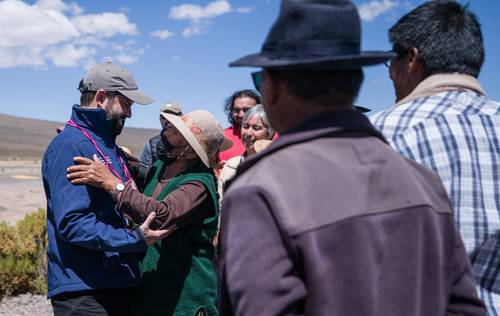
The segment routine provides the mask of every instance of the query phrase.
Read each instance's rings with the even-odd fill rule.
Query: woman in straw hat
[[[156,213],[154,228],[171,230],[170,236],[149,247],[140,265],[141,273],[141,284],[136,301],[131,308],[132,314],[151,315],[216,315],[216,276],[213,263],[215,249],[212,242],[217,230],[219,206],[213,169],[218,152],[231,146],[231,142],[224,138],[223,130],[214,117],[207,111],[197,110],[180,117],[172,114],[161,113],[168,123],[162,134],[163,147],[168,149],[159,153],[159,160],[154,164],[149,172],[144,185],[130,181],[124,184],[116,177],[95,157],[94,161],[81,157],[75,157],[75,161],[80,164],[69,168],[68,177],[74,184],[88,184],[105,190],[114,196],[117,202],[117,210],[129,217],[136,223],[143,222],[152,211]]]

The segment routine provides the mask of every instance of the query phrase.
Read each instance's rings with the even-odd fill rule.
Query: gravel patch
[[[0,298],[0,315],[25,316],[46,316],[53,315],[52,307],[49,300],[43,295],[22,294],[22,295],[11,297],[4,297]]]

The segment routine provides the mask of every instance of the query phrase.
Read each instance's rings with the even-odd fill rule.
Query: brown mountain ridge
[[[65,125],[61,122],[56,122],[26,118],[2,114],[0,114],[0,160],[41,160],[47,146],[53,137],[57,135],[56,128]],[[129,128],[125,127],[122,133],[117,140],[118,145],[128,147],[135,156],[139,156],[144,145],[150,137],[154,136],[160,130],[137,128]]]

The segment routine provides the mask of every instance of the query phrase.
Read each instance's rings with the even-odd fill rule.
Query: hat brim
[[[182,112],[180,111],[173,111],[169,109],[167,110],[160,111],[160,113],[172,114],[178,116],[182,115]]]
[[[141,92],[141,91],[137,89],[135,90],[118,90],[118,92],[119,92],[131,100],[135,103],[141,104],[144,105],[150,104],[154,102],[154,100],[150,97]]]
[[[192,132],[184,122],[181,117],[176,115],[162,112],[161,115],[167,120],[180,132],[202,161],[204,165],[210,168],[210,163],[209,158],[207,154]]]
[[[317,71],[358,69],[364,66],[368,66],[380,64],[396,56],[393,52],[372,51],[366,51],[356,55],[347,55],[320,57],[304,58],[275,58],[259,53],[248,55],[230,63],[229,67],[257,67],[274,69],[293,70],[313,70]]]
[[[358,112],[362,113],[366,113],[371,111],[371,109],[364,107],[356,105],[354,105],[355,110]]]

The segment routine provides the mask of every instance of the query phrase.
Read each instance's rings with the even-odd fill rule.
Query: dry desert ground
[[[18,160],[0,160],[0,221],[5,221],[12,224],[21,219],[28,213],[35,211],[39,208],[45,208],[46,204],[40,169],[40,162],[32,160],[28,161]]]

